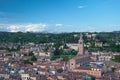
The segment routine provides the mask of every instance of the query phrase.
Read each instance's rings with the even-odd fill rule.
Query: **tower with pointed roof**
[[[80,38],[78,42],[78,55],[84,55],[84,42],[83,37],[84,36],[80,35]]]

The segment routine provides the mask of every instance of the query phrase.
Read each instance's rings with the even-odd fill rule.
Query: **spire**
[[[84,35],[80,34],[80,40],[83,40],[83,36]]]
[[[83,43],[83,35],[81,33],[80,35],[79,44],[82,40]]]

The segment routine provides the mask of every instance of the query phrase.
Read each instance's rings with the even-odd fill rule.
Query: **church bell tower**
[[[84,42],[83,37],[84,36],[80,35],[80,38],[78,42],[78,55],[84,55]]]

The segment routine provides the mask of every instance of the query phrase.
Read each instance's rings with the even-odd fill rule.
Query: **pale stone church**
[[[90,55],[89,54],[85,54],[84,49],[84,41],[82,37],[82,35],[81,35],[79,40],[78,43],[78,52],[77,56],[72,58],[69,60],[67,65],[69,70],[72,70],[81,66],[82,65],[89,63],[91,60]]]

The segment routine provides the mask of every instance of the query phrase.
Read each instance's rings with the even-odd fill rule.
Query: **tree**
[[[34,53],[33,52],[29,52],[29,56],[34,56]]]
[[[37,60],[36,56],[32,56],[31,59],[31,61],[37,61]]]
[[[20,51],[20,45],[17,46],[17,51]]]
[[[24,64],[29,64],[30,62],[28,59],[26,60],[24,60]]]
[[[120,55],[116,55],[114,58],[115,59],[111,59],[116,62],[120,62]]]
[[[68,49],[69,48],[66,43],[65,43],[63,47],[64,49]]]
[[[69,56],[62,56],[63,60],[64,61],[65,61],[69,60]]]

